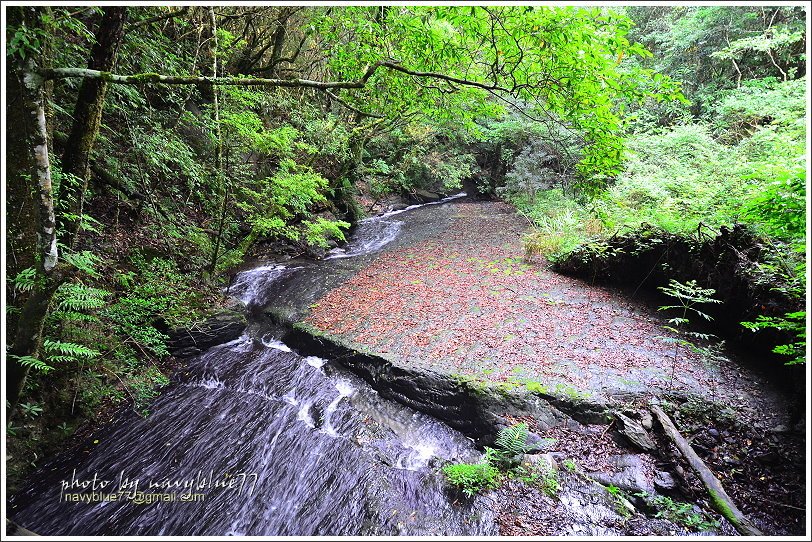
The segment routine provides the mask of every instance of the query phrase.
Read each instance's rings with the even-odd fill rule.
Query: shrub
[[[768,78],[746,81],[740,88],[728,91],[712,108],[709,117],[713,119],[715,132],[725,142],[735,142],[753,134],[761,126],[772,123],[792,125],[805,117],[806,100],[805,93],[806,77],[780,83],[776,78]]]
[[[451,484],[461,489],[464,494],[469,497],[487,489],[494,489],[498,487],[501,474],[499,470],[486,462],[474,464],[453,464],[443,467],[443,472]]]
[[[501,472],[512,474],[516,472],[523,455],[536,447],[527,443],[529,434],[526,422],[501,429],[495,441],[496,448],[486,447],[484,461],[476,464],[454,464],[443,467],[443,471],[450,483],[462,489],[463,493],[469,497],[485,489],[494,489],[498,487]]]
[[[695,531],[707,531],[720,527],[720,522],[710,517],[705,513],[689,503],[675,501],[668,496],[658,495],[652,498],[652,503],[658,510],[655,517],[667,519]]]
[[[539,140],[532,139],[519,153],[513,161],[511,168],[505,177],[505,184],[504,191],[511,193],[517,193],[524,192],[532,202],[538,191],[565,185],[567,174],[561,170],[561,156],[554,147]]]

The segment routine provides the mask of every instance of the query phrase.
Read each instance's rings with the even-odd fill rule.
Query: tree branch
[[[328,90],[323,90],[328,96],[336,101],[346,108],[355,113],[362,116],[375,118],[382,119],[387,117],[377,114],[365,112],[356,108],[345,101],[339,97],[335,94]]]
[[[156,73],[145,73],[130,75],[123,75],[83,68],[57,68],[40,70],[39,74],[46,80],[52,80],[72,78],[97,79],[104,80],[111,83],[137,85],[145,84],[192,85],[202,84],[210,85],[289,87],[289,88],[306,87],[320,89],[345,88],[363,88],[374,73],[383,63],[375,63],[360,79],[353,81],[317,81],[305,79],[277,79],[238,77],[175,76],[169,76]]]
[[[174,76],[163,75],[156,73],[145,73],[130,75],[124,75],[83,68],[61,68],[43,69],[39,73],[46,80],[52,80],[72,78],[99,79],[112,83],[138,85],[145,84],[190,85],[194,84],[244,86],[260,86],[298,88],[303,87],[319,89],[346,89],[363,88],[375,72],[382,67],[416,77],[437,79],[465,86],[478,88],[491,92],[499,91],[509,93],[509,90],[494,83],[490,84],[461,78],[436,72],[425,72],[408,69],[393,61],[380,61],[368,67],[362,78],[352,81],[318,81],[298,78],[290,79],[238,77]]]
[[[462,86],[474,87],[489,91],[497,91],[510,92],[506,88],[498,86],[496,83],[488,84],[482,82],[459,78],[436,72],[425,72],[417,71],[406,68],[395,62],[388,61],[378,62],[379,66],[383,67],[409,75],[417,77],[424,77],[442,80],[458,84]]]
[[[125,33],[139,27],[145,26],[154,23],[184,15],[188,11],[189,7],[182,7],[181,9],[168,13],[159,15],[139,21],[131,23],[125,26]]]
[[[716,510],[732,523],[741,534],[747,536],[762,536],[762,534],[735,505],[724,489],[720,481],[698,456],[692,447],[679,432],[665,413],[657,404],[650,404],[650,410],[655,415],[668,438],[672,441],[683,456],[696,473],[709,493],[712,505]]]

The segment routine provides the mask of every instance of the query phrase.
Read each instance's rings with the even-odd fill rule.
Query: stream
[[[322,358],[299,356],[277,338],[282,335],[265,322],[257,320],[241,338],[215,347],[192,360],[151,405],[146,419],[130,411],[99,431],[80,447],[61,454],[34,472],[26,485],[9,503],[8,516],[24,527],[43,535],[492,535],[498,531],[485,496],[464,504],[456,503],[437,468],[441,460],[477,461],[481,455],[468,438],[429,416],[383,398],[362,380]],[[361,222],[344,248],[334,250],[327,258],[338,260],[371,254],[396,238],[404,221],[394,218],[407,210],[392,212]],[[299,272],[296,266],[266,265],[238,274],[229,292],[250,307],[261,307],[279,279]]]

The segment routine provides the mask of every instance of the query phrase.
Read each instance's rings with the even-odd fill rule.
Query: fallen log
[[[711,504],[719,513],[732,523],[739,533],[748,536],[763,536],[760,530],[752,524],[744,514],[739,510],[726,493],[720,481],[696,453],[688,441],[681,435],[665,412],[658,405],[651,403],[650,407],[651,411],[659,421],[667,437],[672,441],[691,467],[697,474],[710,495]]]

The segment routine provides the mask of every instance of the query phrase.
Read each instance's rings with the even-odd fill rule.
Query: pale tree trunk
[[[13,68],[19,81],[19,105],[25,110],[26,124],[17,128],[22,132],[25,144],[32,159],[27,178],[11,179],[11,182],[27,182],[28,188],[36,200],[34,207],[34,219],[37,237],[35,259],[36,278],[34,286],[21,310],[13,343],[8,351],[7,377],[6,381],[7,403],[11,411],[18,401],[29,369],[18,360],[26,356],[35,357],[39,355],[43,339],[43,326],[53,295],[61,280],[61,270],[57,271],[58,256],[57,241],[46,123],[46,99],[44,81],[40,73],[42,57],[31,51],[23,62],[16,57]],[[32,29],[41,25],[38,12],[24,8],[23,17],[27,26]]]
[[[82,225],[82,217],[90,173],[90,157],[100,128],[108,83],[105,79],[84,79],[80,88],[73,116],[73,125],[63,154],[62,167],[63,171],[78,177],[80,184],[75,193],[75,203],[71,212],[77,215],[70,232],[70,245],[74,247]],[[96,35],[96,42],[87,68],[106,72],[113,69],[124,34],[124,27],[127,17],[127,7],[106,7]]]
[[[222,191],[221,205],[209,273],[212,277],[215,273],[221,246],[227,208],[228,192],[225,179],[222,171],[223,161],[223,151],[219,109],[219,89],[215,86],[213,90],[213,108],[215,135],[214,172],[215,186]],[[209,11],[212,46],[211,52],[212,58],[212,75],[215,79],[218,73],[217,64],[217,53],[218,45],[216,19],[214,9],[210,7]]]

